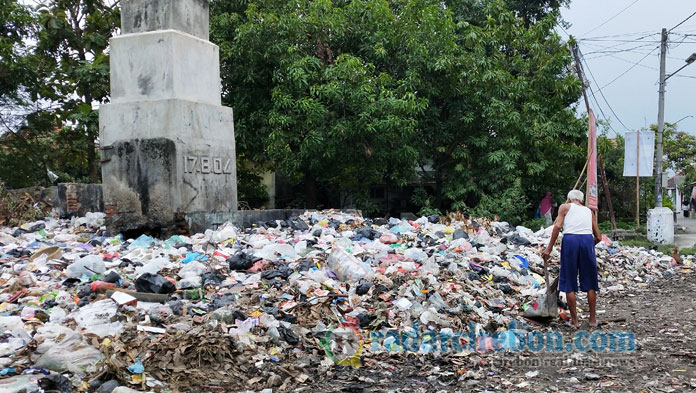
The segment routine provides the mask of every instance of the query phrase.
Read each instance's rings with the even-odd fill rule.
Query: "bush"
[[[478,205],[472,211],[472,215],[482,217],[493,218],[497,215],[500,221],[506,221],[514,225],[524,222],[526,218],[526,213],[529,207],[529,203],[525,195],[519,179],[510,188],[497,195],[484,195]]]
[[[536,232],[537,231],[541,228],[545,228],[551,225],[553,225],[553,223],[549,225],[546,224],[546,219],[542,218],[538,218],[540,219],[534,219],[523,222],[522,225],[523,226],[532,230]]]
[[[675,211],[675,208],[670,198],[665,196],[663,196],[662,205],[663,207],[667,207],[671,209],[673,211]]]
[[[682,255],[688,256],[689,255],[696,255],[696,245],[693,246],[688,248],[684,248],[680,250],[679,249],[679,254]]]

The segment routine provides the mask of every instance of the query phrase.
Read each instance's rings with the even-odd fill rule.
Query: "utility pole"
[[[656,146],[657,144],[656,155],[655,197],[655,208],[662,207],[662,172],[663,150],[664,111],[666,76],[666,54],[668,35],[666,28],[663,28],[661,35],[660,68],[659,97],[658,108],[658,128]]]
[[[582,84],[582,91],[587,110],[588,116],[590,112],[590,107],[588,97],[586,91],[586,86],[584,77],[582,71],[580,59],[579,57],[577,44],[572,45],[572,52],[574,56],[575,60],[576,70],[578,77]]]

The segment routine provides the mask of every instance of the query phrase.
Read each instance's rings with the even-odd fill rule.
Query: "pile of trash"
[[[11,226],[18,225],[23,222],[30,221],[44,217],[50,214],[53,208],[49,203],[44,200],[37,200],[27,192],[19,193],[5,190],[4,186],[0,181],[0,226]]]
[[[50,217],[16,227],[0,227],[0,330],[0,390],[9,392],[50,390],[63,392],[210,391],[285,388],[311,381],[311,374],[336,367],[335,343],[326,343],[327,334],[339,327],[363,332],[424,330],[471,331],[484,336],[515,323],[522,327],[531,304],[546,291],[540,250],[547,244],[551,228],[537,230],[460,216],[401,219],[367,219],[355,214],[324,211],[309,212],[289,220],[265,222],[244,230],[229,225],[190,236],[177,235],[161,240],[144,235],[132,240],[106,233],[103,213],[89,213],[84,217],[61,221]],[[670,256],[648,249],[623,248],[605,238],[597,247],[601,290],[621,291],[630,286],[674,274],[677,262]],[[363,334],[357,349],[363,359],[375,353],[368,334]],[[397,344],[385,339],[379,351]],[[694,265],[693,257],[684,257],[683,265]]]

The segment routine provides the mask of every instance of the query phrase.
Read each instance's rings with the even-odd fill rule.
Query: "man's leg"
[[[571,313],[571,323],[574,327],[579,328],[579,324],[576,305],[577,302],[576,297],[576,293],[574,292],[570,292],[566,293],[566,299],[570,313]]]
[[[591,235],[587,235],[584,239],[581,255],[582,255],[579,265],[580,284],[580,288],[582,291],[587,292],[590,312],[589,324],[593,327],[597,325],[596,312],[596,297],[599,290],[598,273],[593,239]]]
[[[590,290],[587,292],[589,307],[590,315],[589,322],[590,326],[594,327],[597,326],[596,313],[596,291],[594,290]]]

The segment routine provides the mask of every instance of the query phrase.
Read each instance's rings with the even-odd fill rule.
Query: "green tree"
[[[571,0],[506,0],[507,9],[515,13],[515,15],[523,19],[527,25],[535,23],[554,11],[558,11],[563,6],[567,6]],[[487,13],[486,8],[497,0],[449,0],[445,2],[447,8],[451,9],[457,21],[465,21],[476,25],[480,25],[485,22]]]
[[[684,131],[678,131],[675,124],[669,123],[665,123],[664,134],[664,150],[667,166],[676,172],[681,172],[685,175],[696,171],[694,167],[696,163],[696,136],[690,134]]]
[[[422,166],[430,165],[434,168],[424,182],[435,184],[433,194],[440,199],[436,207],[457,209],[478,204],[481,197],[510,189],[519,178],[528,200],[538,200],[546,190],[568,190],[583,165],[586,148],[586,121],[575,117],[572,106],[580,96],[580,82],[572,73],[572,58],[567,47],[553,30],[558,21],[558,14],[553,12],[538,22],[529,26],[499,1],[493,1],[486,8],[487,20],[479,26],[466,22],[459,22],[457,31],[459,52],[450,69],[433,77],[430,89],[425,89],[430,106],[422,120],[424,141],[420,156]]]
[[[318,185],[331,185],[350,195],[360,207],[370,209],[368,194],[369,185],[386,181],[402,185],[413,175],[417,151],[412,147],[418,131],[416,117],[426,108],[426,101],[416,93],[418,73],[409,70],[428,62],[428,45],[437,45],[442,39],[436,36],[438,23],[448,25],[448,14],[437,2],[417,1],[389,2],[385,0],[332,2],[324,0],[306,0],[295,3],[272,1],[255,1],[245,6],[244,2],[214,1],[213,36],[222,49],[224,101],[235,108],[238,118],[246,119],[236,124],[239,149],[257,162],[266,163],[286,177],[306,184],[307,206],[315,206]]]
[[[72,141],[70,148],[81,152],[85,160],[74,164],[85,164],[90,182],[99,182],[99,160],[96,150],[96,142],[98,138],[98,105],[109,101],[109,61],[107,52],[109,39],[120,25],[120,14],[117,0],[47,0],[39,4],[36,9],[37,15],[40,25],[35,53],[48,71],[42,85],[34,91],[36,98],[51,101],[55,106],[56,126],[61,129],[59,137],[69,137]]]
[[[307,187],[308,205],[314,206],[317,184],[351,194],[361,207],[369,206],[366,192],[371,183],[404,184],[418,174],[421,184],[417,199],[425,207],[443,210],[477,204],[483,196],[512,189],[518,179],[527,199],[536,200],[548,189],[566,191],[584,163],[586,144],[586,121],[575,117],[573,107],[580,95],[580,83],[573,74],[571,54],[554,30],[559,21],[558,8],[566,1],[517,2],[511,10],[500,0],[466,0],[442,2],[419,0],[305,0],[293,3],[268,0],[249,1],[215,0],[212,4],[212,38],[221,46],[224,102],[236,109],[238,149],[256,163],[264,164]]]
[[[0,102],[3,107],[23,100],[21,94],[33,76],[31,67],[28,67],[27,61],[28,47],[25,40],[33,34],[34,19],[29,9],[15,0],[0,0]]]

